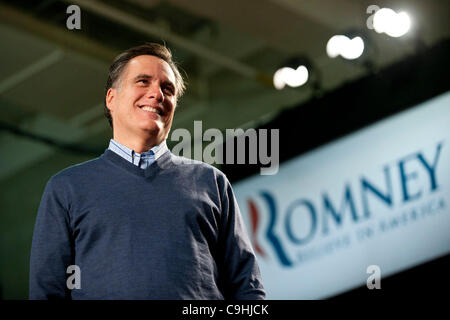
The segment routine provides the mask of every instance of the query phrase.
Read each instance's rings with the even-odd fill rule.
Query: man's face
[[[106,98],[107,105],[111,112],[113,120],[114,139],[118,138],[124,142],[137,137],[142,137],[145,139],[149,137],[154,137],[157,144],[161,143],[167,137],[171,127],[176,103],[175,75],[168,63],[157,57],[149,55],[142,55],[131,59],[123,71],[116,88],[109,89]]]

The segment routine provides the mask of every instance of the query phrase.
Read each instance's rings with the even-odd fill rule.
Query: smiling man
[[[52,177],[46,186],[37,215],[30,258],[30,299],[264,299],[265,295],[258,266],[246,232],[231,185],[223,173],[210,165],[200,162],[187,162],[172,154],[166,145],[178,99],[184,91],[183,80],[167,48],[158,44],[151,43],[127,50],[116,58],[110,68],[106,88],[105,113],[114,131],[108,148],[99,158],[65,169]]]
[[[177,70],[172,68],[166,61],[156,56],[148,55],[141,55],[131,59],[128,63],[121,78],[115,81],[111,79],[112,87],[108,88],[106,96],[107,112],[113,114],[114,140],[125,145],[139,153],[147,151],[153,146],[158,145],[166,139],[170,130],[177,100],[177,94],[181,95],[183,88],[182,78]],[[178,83],[178,90],[175,89]]]

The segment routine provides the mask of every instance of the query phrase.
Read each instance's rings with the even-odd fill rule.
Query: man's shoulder
[[[92,174],[99,171],[99,169],[103,167],[101,157],[96,158],[92,159],[79,163],[70,166],[63,169],[55,174],[50,178],[49,182],[56,183],[60,183],[68,181],[72,181],[75,179],[86,177],[92,177]]]

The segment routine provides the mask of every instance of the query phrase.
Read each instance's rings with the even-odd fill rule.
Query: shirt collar
[[[144,152],[143,155],[147,153],[153,152],[155,159],[156,160],[167,151],[168,151],[168,146],[167,148],[166,140],[165,140],[159,144],[160,145],[155,146],[148,151],[149,152]]]
[[[141,158],[154,157],[155,161],[163,154],[168,150],[168,148],[165,140],[160,144],[153,147],[147,151],[140,154],[116,141],[114,139],[110,139],[109,149],[115,152],[123,157],[129,161],[133,163],[136,158]]]

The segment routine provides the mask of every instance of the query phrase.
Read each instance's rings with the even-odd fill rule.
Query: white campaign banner
[[[268,299],[313,299],[329,297],[366,284],[373,286],[375,282],[368,283],[380,273],[381,281],[385,277],[449,253],[450,247],[450,93],[448,92],[424,103],[281,164],[279,172],[271,176],[252,176],[233,185],[239,205],[257,256]]]

